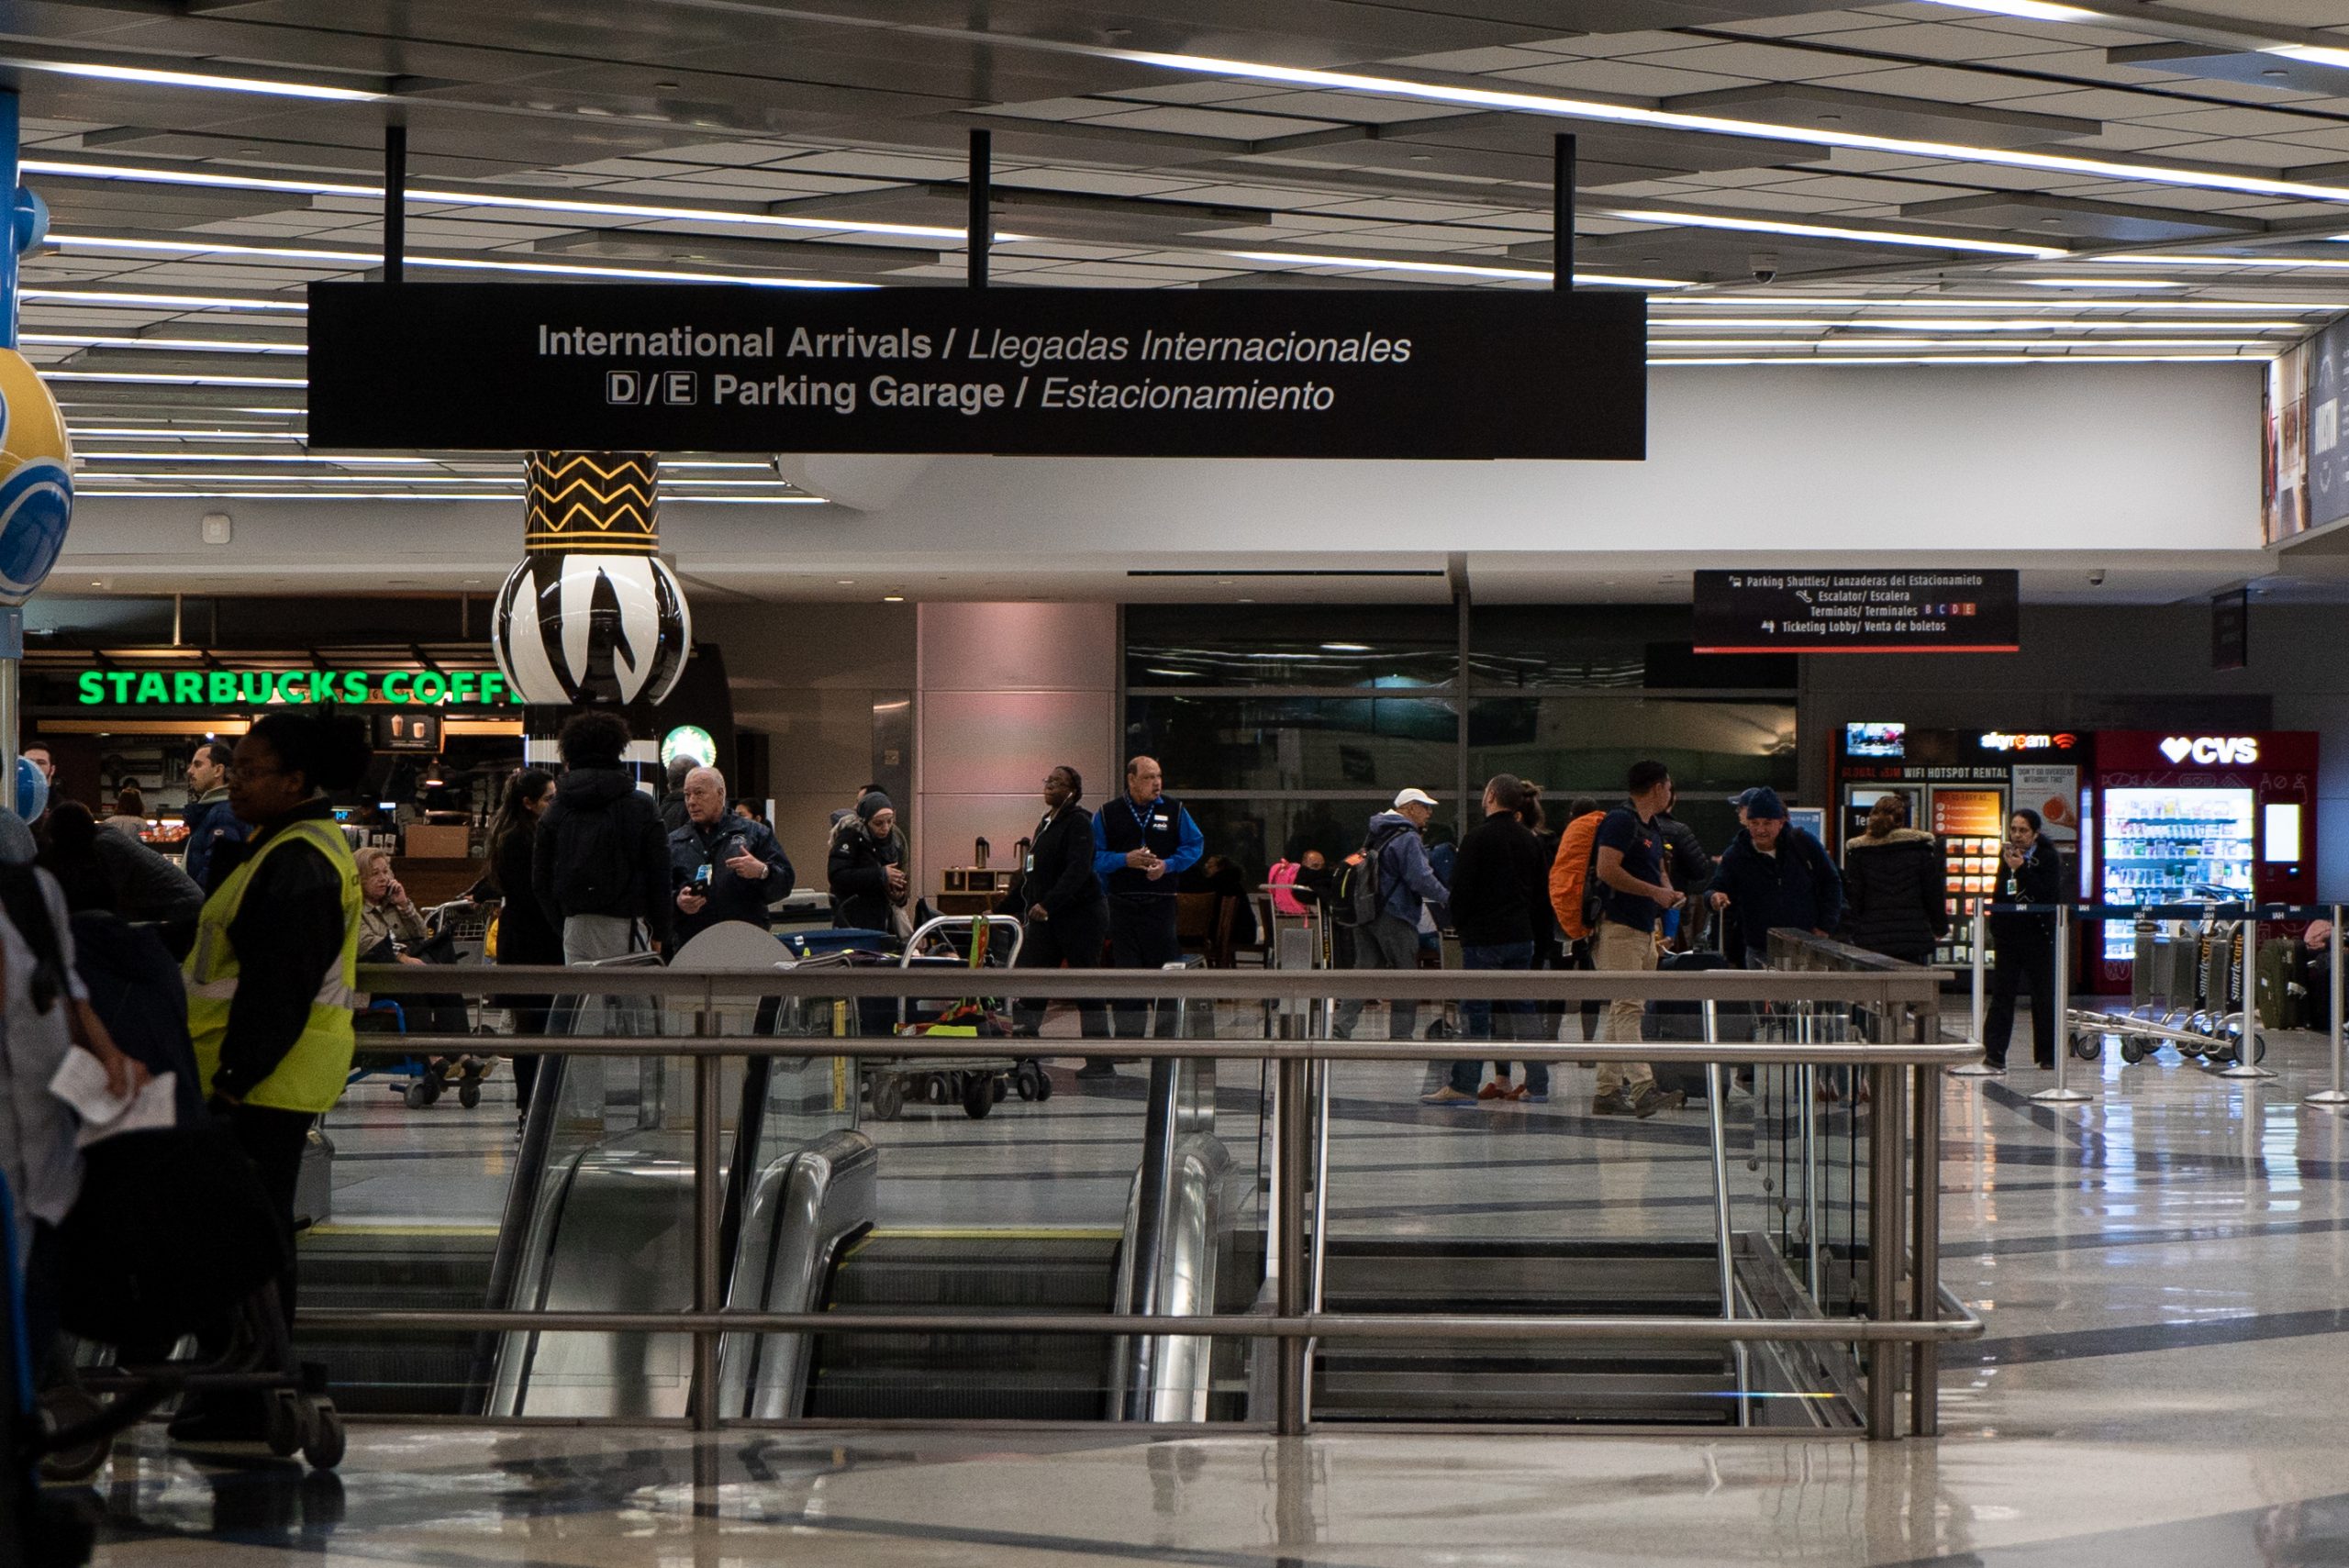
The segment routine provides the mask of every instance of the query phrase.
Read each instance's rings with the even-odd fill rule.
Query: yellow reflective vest
[[[202,908],[194,946],[184,966],[189,998],[189,1026],[203,1087],[207,1094],[218,1067],[241,967],[228,932],[261,863],[291,842],[306,842],[325,855],[340,874],[343,933],[335,964],[322,976],[302,1032],[273,1071],[245,1096],[245,1103],[285,1110],[324,1113],[341,1096],[355,1049],[353,1009],[364,1003],[356,987],[362,897],[356,862],[340,827],[330,819],[306,818],[290,823],[276,832],[222,882]]]

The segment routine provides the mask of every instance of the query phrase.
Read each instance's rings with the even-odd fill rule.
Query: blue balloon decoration
[[[28,823],[38,820],[45,812],[49,801],[50,784],[47,776],[27,757],[19,755],[16,766],[15,808],[17,815]]]

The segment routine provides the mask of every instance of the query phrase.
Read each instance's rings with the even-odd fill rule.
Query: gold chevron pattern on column
[[[654,554],[658,546],[658,455],[651,452],[532,451],[526,459],[526,550]]]

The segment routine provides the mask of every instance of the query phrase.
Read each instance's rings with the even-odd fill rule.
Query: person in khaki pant
[[[1673,790],[1669,773],[1660,762],[1642,761],[1628,770],[1626,804],[1611,810],[1597,828],[1592,872],[1602,887],[1598,898],[1600,917],[1593,940],[1593,966],[1599,971],[1653,971],[1658,963],[1653,932],[1662,913],[1681,904],[1684,895],[1669,885],[1663,864],[1664,847],[1653,817],[1671,804]],[[1647,1063],[1600,1063],[1592,1114],[1646,1117],[1686,1104],[1684,1093],[1660,1091]],[[1644,1004],[1634,997],[1610,1003],[1607,1038],[1610,1041],[1641,1040]]]

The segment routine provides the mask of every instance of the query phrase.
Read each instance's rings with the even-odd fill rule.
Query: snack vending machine
[[[2255,732],[2222,736],[2129,731],[2099,734],[2088,838],[2089,885],[2109,912],[2161,903],[2308,903],[2316,898],[2315,824],[2318,737],[2314,732]],[[2134,924],[2123,917],[2107,918],[2092,950],[2097,955],[2093,978],[2099,991],[2127,990],[2132,978]]]

